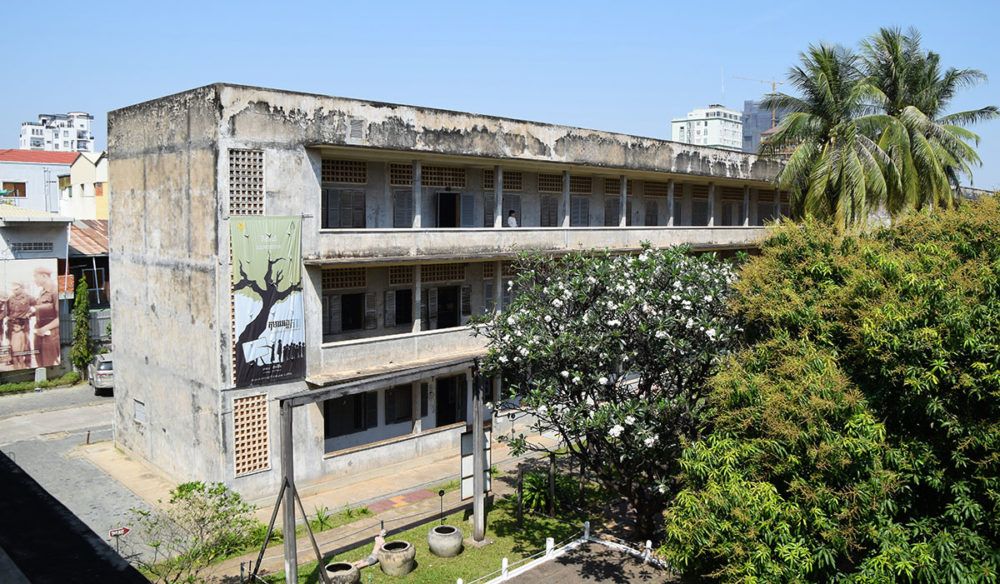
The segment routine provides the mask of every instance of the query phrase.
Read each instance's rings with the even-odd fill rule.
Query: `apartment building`
[[[633,136],[467,113],[217,83],[109,113],[111,268],[116,277],[112,306],[116,349],[115,444],[149,461],[177,479],[221,480],[251,497],[272,493],[280,485],[278,401],[295,399],[293,452],[299,486],[335,473],[355,472],[433,452],[455,452],[471,414],[472,366],[485,347],[469,320],[510,303],[508,281],[516,253],[532,250],[552,254],[602,249],[631,254],[647,241],[656,246],[687,244],[704,251],[753,247],[764,221],[787,210],[787,198],[772,189],[777,164],[745,154]],[[509,431],[507,417],[495,416],[493,432]],[[330,398],[309,404],[318,391]],[[244,333],[258,323],[260,337]],[[270,333],[288,330],[280,343]]]
[[[742,150],[742,127],[743,121],[740,112],[726,108],[718,104],[713,104],[706,108],[694,109],[683,118],[672,119],[672,140],[683,143],[732,150]]]
[[[93,116],[85,112],[70,112],[66,114],[39,114],[37,122],[22,122],[19,139],[19,149],[70,152],[94,152],[94,139],[92,131]]]

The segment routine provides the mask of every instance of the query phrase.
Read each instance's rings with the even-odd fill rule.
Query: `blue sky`
[[[0,147],[16,147],[20,122],[33,119],[38,113],[83,110],[96,114],[98,147],[105,145],[105,114],[108,110],[213,82],[222,81],[469,111],[667,138],[670,118],[717,101],[741,109],[743,100],[760,97],[764,85],[734,77],[783,78],[800,51],[819,40],[852,45],[881,26],[915,27],[923,33],[926,47],[940,53],[946,65],[981,69],[993,83],[967,90],[954,102],[953,109],[1000,103],[1000,1],[901,2],[607,2],[405,2],[269,1],[222,2],[177,0],[169,2],[2,2],[0,20],[4,24],[2,68],[6,84],[0,98]],[[978,126],[983,167],[976,171],[975,186],[1000,188],[1000,121]]]

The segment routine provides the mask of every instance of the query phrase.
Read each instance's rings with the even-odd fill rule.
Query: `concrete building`
[[[86,152],[80,154],[73,163],[70,168],[69,186],[61,191],[60,212],[77,220],[108,220],[108,197],[106,192],[108,179],[108,160],[105,152]]]
[[[21,126],[19,144],[19,149],[71,152],[94,152],[94,139],[92,129],[93,116],[84,112],[70,112],[66,114],[39,114],[37,122],[23,122]]]
[[[742,116],[743,151],[749,153],[758,153],[761,142],[762,135],[779,124],[788,113],[783,110],[773,110],[761,107],[760,102],[747,99],[744,103],[744,110]]]
[[[25,150],[8,149],[0,151],[0,190],[6,191],[2,198],[8,203],[23,208],[55,213],[60,209],[61,190],[69,186],[70,169],[79,154],[75,152],[40,152]]]
[[[279,450],[286,445],[295,457],[295,473],[300,485],[334,473],[357,472],[442,449],[457,452],[459,437],[471,417],[471,361],[484,350],[468,319],[509,303],[505,284],[514,254],[528,249],[554,254],[597,248],[632,253],[646,240],[656,247],[686,243],[703,250],[748,248],[760,237],[762,223],[782,201],[771,185],[778,168],[774,162],[735,152],[612,133],[466,113],[218,83],[114,111],[108,115],[111,194],[110,242],[116,370],[114,442],[178,479],[224,481],[250,497],[274,493],[279,484]],[[252,215],[301,219],[301,264],[287,268],[303,273],[305,379],[255,387],[238,387],[234,270],[230,224]],[[278,400],[300,395],[304,403],[319,391],[332,399],[294,408],[294,443],[278,444]],[[515,210],[518,228],[507,228],[506,216]],[[504,416],[496,417],[493,431],[504,432]]]
[[[707,108],[691,110],[685,118],[676,118],[672,120],[672,138],[675,142],[728,150],[742,150],[742,122],[741,114],[737,111],[728,109],[718,104],[712,104]]]

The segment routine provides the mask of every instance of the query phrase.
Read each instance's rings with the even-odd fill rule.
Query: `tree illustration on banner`
[[[233,217],[231,221],[231,240],[235,329],[236,387],[242,387],[287,381],[305,377],[304,330],[301,278],[301,217]]]

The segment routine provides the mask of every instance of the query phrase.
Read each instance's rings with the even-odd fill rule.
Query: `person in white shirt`
[[[508,214],[507,221],[507,226],[511,228],[518,228],[518,223],[515,210],[510,210]]]

